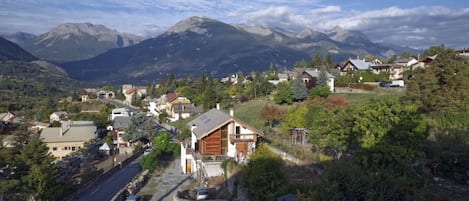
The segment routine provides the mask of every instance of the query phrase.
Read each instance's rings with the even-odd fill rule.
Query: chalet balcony
[[[194,151],[190,153],[192,154],[192,155],[195,160],[200,160],[204,162],[214,162],[223,161],[230,157],[226,156],[220,155],[206,155],[202,154],[199,152]]]
[[[257,138],[257,135],[255,134],[230,134],[230,140],[232,143],[245,142],[255,142]]]

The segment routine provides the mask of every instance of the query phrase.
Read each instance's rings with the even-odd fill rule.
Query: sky
[[[0,32],[7,32],[11,33],[21,31],[38,35],[46,32],[60,24],[68,22],[89,22],[95,24],[101,24],[118,31],[130,33],[148,37],[154,37],[162,33],[179,21],[194,16],[202,16],[218,20],[227,23],[258,25],[280,28],[294,32],[298,32],[306,28],[319,31],[323,31],[338,26],[348,29],[361,31],[375,42],[425,49],[432,45],[442,45],[454,48],[469,48],[469,0],[463,0],[0,0]]]

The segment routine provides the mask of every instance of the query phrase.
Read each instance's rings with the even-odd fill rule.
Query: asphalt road
[[[138,107],[126,105],[121,101],[116,99],[98,99],[106,103],[109,103],[114,105],[118,107],[126,107],[132,112],[135,114],[139,113],[140,111]]]
[[[100,182],[98,182],[89,188],[78,196],[73,200],[80,201],[106,201],[111,200],[116,193],[126,185],[139,173],[140,169],[138,162],[140,158],[140,157],[128,164]]]

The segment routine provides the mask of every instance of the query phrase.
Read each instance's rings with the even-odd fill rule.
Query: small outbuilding
[[[307,142],[307,136],[309,132],[307,129],[303,128],[293,128],[289,130],[291,144],[294,145],[300,144],[303,145]]]

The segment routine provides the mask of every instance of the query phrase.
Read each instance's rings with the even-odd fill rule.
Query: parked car
[[[149,149],[145,149],[143,153],[143,155],[147,155],[151,153],[152,149],[148,148]]]
[[[136,201],[140,200],[140,197],[136,195],[131,194],[133,195],[129,195],[126,200],[127,201]]]
[[[203,200],[208,198],[208,194],[209,194],[207,189],[195,189],[193,193],[194,193],[194,198],[197,200]]]

